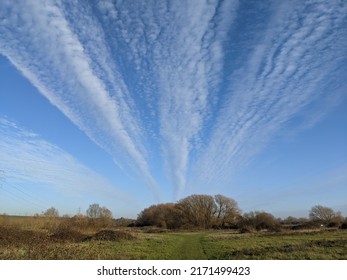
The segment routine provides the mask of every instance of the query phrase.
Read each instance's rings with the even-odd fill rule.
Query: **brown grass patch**
[[[38,231],[20,229],[16,227],[6,227],[0,226],[0,244],[7,245],[33,244],[36,244],[44,241],[47,240],[47,236],[43,233]]]
[[[112,241],[131,240],[136,239],[136,237],[134,235],[127,231],[115,230],[101,230],[93,235],[93,236],[87,238],[84,240],[91,240],[108,241]]]

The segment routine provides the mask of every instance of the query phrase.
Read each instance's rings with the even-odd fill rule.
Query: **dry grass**
[[[219,236],[212,233],[205,238],[204,247],[210,259],[292,259],[296,260],[315,259],[347,259],[347,231],[334,229],[328,230],[314,230],[294,231],[286,231],[278,233],[268,232],[264,232],[252,234],[235,234],[227,236]]]
[[[117,241],[128,240],[132,240],[136,238],[134,235],[129,232],[122,230],[102,230],[98,232],[86,239],[84,240],[90,240],[109,241]]]
[[[261,232],[241,234],[237,231],[228,230],[220,231],[214,230],[206,231],[178,232],[162,231],[155,228],[147,228],[143,229],[118,227],[111,225],[104,226],[96,221],[91,222],[86,219],[65,218],[51,219],[40,217],[6,217],[0,216],[0,259],[152,259],[190,259],[194,258],[215,259],[347,259],[347,231],[334,229],[325,231],[317,230],[270,232]]]

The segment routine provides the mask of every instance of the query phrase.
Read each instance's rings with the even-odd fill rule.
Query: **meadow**
[[[150,259],[154,260],[185,259],[294,259],[298,260],[311,259],[347,259],[347,230],[335,229],[299,230],[295,231],[283,230],[276,232],[263,231],[254,233],[240,233],[235,230],[221,230],[169,231],[151,227],[137,228],[132,228],[100,223],[84,219],[60,218],[54,219],[42,217],[18,217],[0,216],[0,259],[26,260],[31,259],[76,260],[116,259],[137,260]]]

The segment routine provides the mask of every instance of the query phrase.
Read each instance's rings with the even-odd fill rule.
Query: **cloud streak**
[[[51,190],[63,194],[78,197],[88,194],[95,196],[96,192],[100,198],[114,197],[115,199],[131,201],[125,194],[96,172],[87,167],[65,151],[41,138],[36,134],[20,127],[16,124],[4,118],[0,118],[0,166],[5,184],[21,184],[24,182],[29,182],[42,185]],[[32,201],[33,197],[28,197]],[[40,201],[44,200],[41,197]]]
[[[213,93],[218,91],[221,81],[224,55],[222,49],[227,33],[223,31],[232,25],[238,2],[233,0],[226,3],[212,2],[208,4],[199,1],[195,3],[184,3],[188,6],[177,3],[172,8],[173,19],[174,25],[168,28],[169,39],[165,43],[165,48],[160,48],[156,51],[161,53],[159,61],[154,60],[159,78],[159,87],[161,94],[159,108],[161,135],[166,144],[163,149],[167,164],[173,182],[177,189],[178,194],[183,191],[186,185],[186,180],[191,153],[199,147],[199,134],[204,127],[204,123],[212,109],[210,104],[213,98]]]
[[[282,130],[306,109],[317,112],[313,105],[315,101],[322,99],[331,100],[331,83],[342,85],[338,72],[345,57],[346,35],[343,27],[346,23],[346,6],[338,1],[314,1],[298,5],[293,2],[281,3],[245,3],[237,1],[132,1],[103,1],[86,3],[82,1],[46,1],[42,3],[23,1],[15,4],[5,0],[1,2],[0,23],[0,52],[8,58],[54,106],[58,108],[92,140],[109,154],[122,169],[140,174],[148,186],[158,195],[154,162],[159,162],[164,168],[177,196],[189,185],[212,185],[229,180],[231,173],[250,161]],[[320,112],[314,118],[320,119]],[[254,14],[262,16],[253,18]]]
[[[76,30],[72,29],[64,13],[64,8],[61,3],[54,1],[46,1],[42,3],[24,1],[17,5],[10,1],[2,1],[1,18],[3,24],[1,30],[2,35],[0,50],[39,90],[53,105],[57,107],[90,138],[113,157],[115,161],[119,163],[123,160],[140,172],[150,187],[156,189],[156,183],[150,173],[149,167],[138,144],[141,133],[141,129],[132,115],[136,114],[136,108],[130,109],[126,101],[127,90],[119,77],[117,80],[117,73],[112,64],[108,66],[109,54],[102,37],[102,31],[94,23],[80,18]],[[82,44],[79,38],[88,29],[88,38],[94,38],[90,44]],[[112,76],[116,77],[109,79],[110,87],[103,81]]]
[[[230,173],[245,165],[268,144],[274,135],[286,127],[291,120],[318,99],[332,99],[324,78],[331,73],[338,75],[338,71],[345,42],[336,39],[344,33],[341,27],[346,18],[345,13],[347,8],[342,9],[337,5],[331,5],[325,1],[318,1],[313,6],[303,5],[297,8],[289,7],[279,7],[273,16],[261,38],[255,43],[248,41],[253,50],[247,54],[247,59],[243,66],[232,72],[229,77],[228,95],[221,109],[208,146],[200,158],[196,171],[200,182],[222,182],[230,178]],[[329,46],[334,46],[337,50],[331,51]],[[253,38],[257,38],[259,34],[253,34]],[[315,119],[319,119],[316,113]]]

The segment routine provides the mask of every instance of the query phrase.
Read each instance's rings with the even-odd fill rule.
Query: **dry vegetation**
[[[144,228],[118,226],[114,220],[107,221],[83,217],[63,218],[0,216],[0,259],[347,259],[347,231],[335,228],[329,228],[309,230],[289,230],[284,227],[276,232],[267,230],[261,230],[248,233],[242,233],[238,230],[171,230],[155,227],[142,227]]]
[[[128,228],[121,229],[116,227],[111,220],[107,221],[82,217],[65,218],[27,217],[0,216],[0,259],[98,259],[108,257],[102,254],[102,246],[99,248],[97,242],[109,241],[110,242],[118,242],[124,240],[132,240],[137,238]]]
[[[233,199],[220,195],[191,195],[175,203],[153,205],[143,210],[138,216],[138,220],[120,219],[112,219],[112,213],[105,207],[94,204],[90,205],[85,215],[77,215],[73,217],[59,217],[59,211],[52,206],[40,215],[30,217],[0,216],[0,259],[347,259],[347,221],[339,212],[335,212],[330,208],[317,205],[312,208],[309,214],[310,219],[289,217],[283,221],[266,212],[251,212],[243,214]]]
[[[336,229],[326,229],[322,229],[291,231],[290,230],[279,232],[260,232],[248,234],[224,234],[224,236],[218,236],[212,235],[207,238],[206,243],[207,253],[210,259],[252,259],[259,260],[263,259],[298,260],[304,260],[347,259],[347,231]]]

